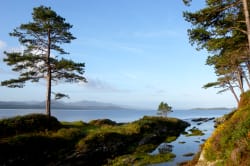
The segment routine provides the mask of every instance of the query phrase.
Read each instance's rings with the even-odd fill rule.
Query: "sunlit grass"
[[[205,157],[210,161],[219,160],[223,166],[228,164],[235,165],[243,165],[250,162],[250,140],[248,136],[250,129],[250,92],[246,92],[242,97],[239,109],[233,112],[235,113],[229,115],[227,119],[223,124],[219,125],[215,132],[213,134],[206,142],[204,146],[205,153]]]
[[[175,136],[168,136],[165,141],[165,142],[169,143],[174,141],[178,138]]]
[[[201,136],[205,134],[203,132],[197,128],[193,128],[189,130],[191,133],[187,133],[184,135],[189,136]]]
[[[5,125],[10,131],[5,129],[0,139],[1,153],[7,152],[2,156],[8,160],[15,159],[18,163],[20,156],[25,160],[34,162],[37,160],[43,160],[45,163],[48,158],[52,157],[56,160],[63,160],[68,157],[67,155],[83,154],[87,155],[91,154],[87,162],[95,162],[97,158],[100,164],[106,161],[107,159],[130,154],[131,160],[136,160],[135,165],[141,165],[166,161],[175,156],[170,153],[155,155],[149,155],[159,144],[165,141],[170,142],[176,139],[177,137],[188,125],[187,123],[174,118],[154,117],[145,117],[134,122],[121,124],[107,119],[102,119],[96,120],[86,123],[82,121],[68,122],[59,122],[54,118],[52,116],[52,122],[49,121],[45,115],[29,115],[22,117],[17,117],[10,119],[0,121],[1,131]],[[116,165],[114,161],[120,162],[118,159],[111,162],[111,163]],[[57,124],[51,128],[50,124]],[[33,152],[32,154],[32,148],[36,148]],[[12,151],[17,151],[14,153],[10,152]],[[40,126],[46,123],[46,125]],[[32,123],[34,126],[30,126]]]
[[[143,166],[147,165],[160,163],[169,161],[176,157],[175,156],[175,155],[171,153],[167,153],[163,154],[152,155],[145,153],[136,153],[134,154],[126,155],[118,157],[113,160],[110,160],[108,164],[105,166],[129,166],[133,165],[134,166]]]

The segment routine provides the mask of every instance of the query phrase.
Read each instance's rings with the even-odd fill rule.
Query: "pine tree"
[[[54,11],[49,7],[41,6],[33,9],[33,21],[26,24],[22,24],[13,31],[10,35],[11,36],[17,37],[19,41],[25,48],[23,52],[4,52],[6,56],[4,60],[8,65],[12,66],[12,70],[21,73],[17,79],[12,79],[1,82],[1,86],[6,86],[14,88],[22,88],[27,81],[37,82],[45,78],[47,83],[46,104],[46,115],[51,116],[51,92],[52,81],[79,82],[86,82],[84,75],[83,77],[85,64],[83,63],[77,63],[69,59],[61,58],[55,54],[63,55],[70,54],[66,52],[60,45],[65,43],[69,43],[76,38],[68,30],[73,27],[69,23],[65,22],[65,19],[60,16]],[[60,93],[55,94],[55,98],[67,97],[67,95]]]
[[[205,49],[211,54],[207,59],[207,65],[213,66],[218,77],[216,82],[209,83],[204,86],[205,88],[214,86],[214,87],[223,87],[222,93],[225,90],[230,90],[235,97],[237,95],[232,88],[238,87],[242,94],[244,90],[243,84],[246,83],[250,89],[249,77],[250,75],[250,61],[249,46],[250,30],[247,0],[224,0],[220,1],[216,0],[207,0],[204,8],[195,12],[184,12],[185,19],[192,24],[192,29],[187,30],[191,45],[196,44],[198,50]],[[190,5],[192,0],[183,0],[184,4]],[[238,101],[237,97],[234,98]]]
[[[170,112],[172,112],[172,107],[167,104],[168,103],[161,102],[158,107],[157,114],[163,116],[168,116],[166,115]]]

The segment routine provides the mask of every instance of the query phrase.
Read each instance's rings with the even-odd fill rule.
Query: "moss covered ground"
[[[241,96],[240,104],[238,109],[232,114],[228,118],[224,123],[218,126],[216,130],[208,141],[204,145],[205,157],[208,161],[217,161],[217,165],[230,165],[234,166],[243,165],[249,165],[250,161],[250,139],[249,135],[250,131],[250,91]]]
[[[143,165],[170,160],[175,155],[170,153],[160,154],[156,156],[151,155],[148,153],[164,141],[172,141],[181,134],[189,124],[183,121],[174,118],[154,117],[144,117],[141,119],[130,123],[122,124],[117,123],[108,119],[96,120],[86,123],[81,121],[73,122],[59,122],[55,117],[49,118],[45,115],[37,114],[22,116],[0,120],[0,165],[132,165]]]
[[[210,165],[221,166],[250,166],[250,91],[249,91],[241,95],[241,99],[237,110],[235,110],[229,114],[222,117],[223,121],[217,124],[217,127],[210,138],[205,142],[202,148],[202,155],[203,159],[199,161],[199,153],[194,160],[188,162],[184,164],[188,166],[191,165],[196,165],[196,164],[204,166]]]

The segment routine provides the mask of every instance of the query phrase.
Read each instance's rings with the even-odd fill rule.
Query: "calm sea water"
[[[214,129],[214,124],[213,120],[211,120],[207,122],[202,122],[202,124],[199,124],[199,122],[193,122],[189,119],[185,121],[187,121],[192,125],[185,130],[188,132],[188,130],[193,128],[194,127],[198,128],[200,130],[205,134],[201,136],[187,136],[182,134],[174,141],[170,143],[163,143],[158,146],[152,153],[153,154],[160,154],[159,149],[167,145],[169,145],[173,146],[172,153],[174,153],[176,156],[172,161],[164,163],[154,164],[150,166],[175,166],[182,162],[190,160],[192,160],[193,156],[183,156],[186,154],[193,153],[193,154],[197,153],[200,149],[200,145],[204,143],[204,142],[212,133]]]
[[[189,153],[196,153],[199,149],[200,145],[210,136],[214,129],[214,124],[213,120],[199,124],[195,122],[190,121],[195,118],[209,118],[216,117],[214,118],[220,117],[230,112],[232,110],[174,110],[173,112],[169,113],[168,117],[175,117],[189,122],[192,125],[185,130],[187,131],[194,127],[196,127],[203,131],[206,134],[202,136],[194,136],[188,137],[184,135],[180,135],[174,142],[168,143],[163,143],[156,148],[152,153],[152,155],[158,154],[161,147],[168,145],[172,145],[173,149],[172,153],[173,153],[177,156],[170,162],[155,164],[151,166],[175,166],[179,163],[187,160],[191,160],[194,156],[186,157],[182,155]],[[52,111],[52,115],[56,117],[61,121],[77,121],[82,120],[80,121],[88,122],[94,119],[102,119],[107,118],[117,122],[130,122],[141,118],[146,115],[151,116],[155,116],[157,111],[155,110],[60,110],[56,109]],[[45,111],[40,109],[36,110],[32,109],[0,109],[0,119],[5,118],[33,113],[44,113]]]
[[[141,118],[146,115],[151,116],[155,116],[157,111],[155,110],[69,110],[53,109],[52,111],[52,115],[56,117],[57,117],[58,120],[63,121],[77,121],[81,120],[87,122],[94,119],[102,119],[107,118],[117,122],[129,122],[140,119]],[[181,119],[189,119],[203,117],[219,117],[231,111],[229,110],[174,110],[174,111],[168,114],[168,116],[173,117],[175,117]],[[0,109],[0,119],[5,118],[11,117],[19,115],[23,115],[33,113],[44,113],[46,112],[42,109]]]

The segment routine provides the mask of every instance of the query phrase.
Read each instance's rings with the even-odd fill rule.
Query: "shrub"
[[[25,133],[36,132],[52,130],[56,130],[60,128],[61,126],[60,122],[54,117],[48,117],[47,115],[39,114],[29,114],[29,115],[13,117],[13,118],[4,119],[0,120],[0,137],[13,135]]]
[[[60,129],[55,133],[52,134],[52,136],[56,137],[60,137],[65,139],[72,140],[83,137],[87,134],[84,132],[85,131],[78,128],[62,128]]]
[[[202,131],[195,127],[194,127],[188,131],[192,132],[190,133],[184,134],[187,136],[201,136],[205,134],[202,132]]]
[[[240,101],[239,104],[239,108],[244,108],[242,107],[249,106],[250,104],[250,99],[249,101],[250,97],[250,91],[248,91],[242,94],[241,95]]]
[[[48,161],[52,162],[54,159],[54,161],[58,161],[63,160],[67,147],[69,151],[68,143],[65,139],[59,138],[53,138],[45,136],[41,136],[37,135],[38,136],[31,135],[25,134],[27,135],[20,135],[11,137],[8,141],[8,143],[0,143],[0,165],[48,165]]]
[[[89,124],[98,126],[107,125],[113,125],[111,126],[116,125],[118,124],[116,122],[109,119],[99,119],[97,120],[93,120],[89,122]]]

